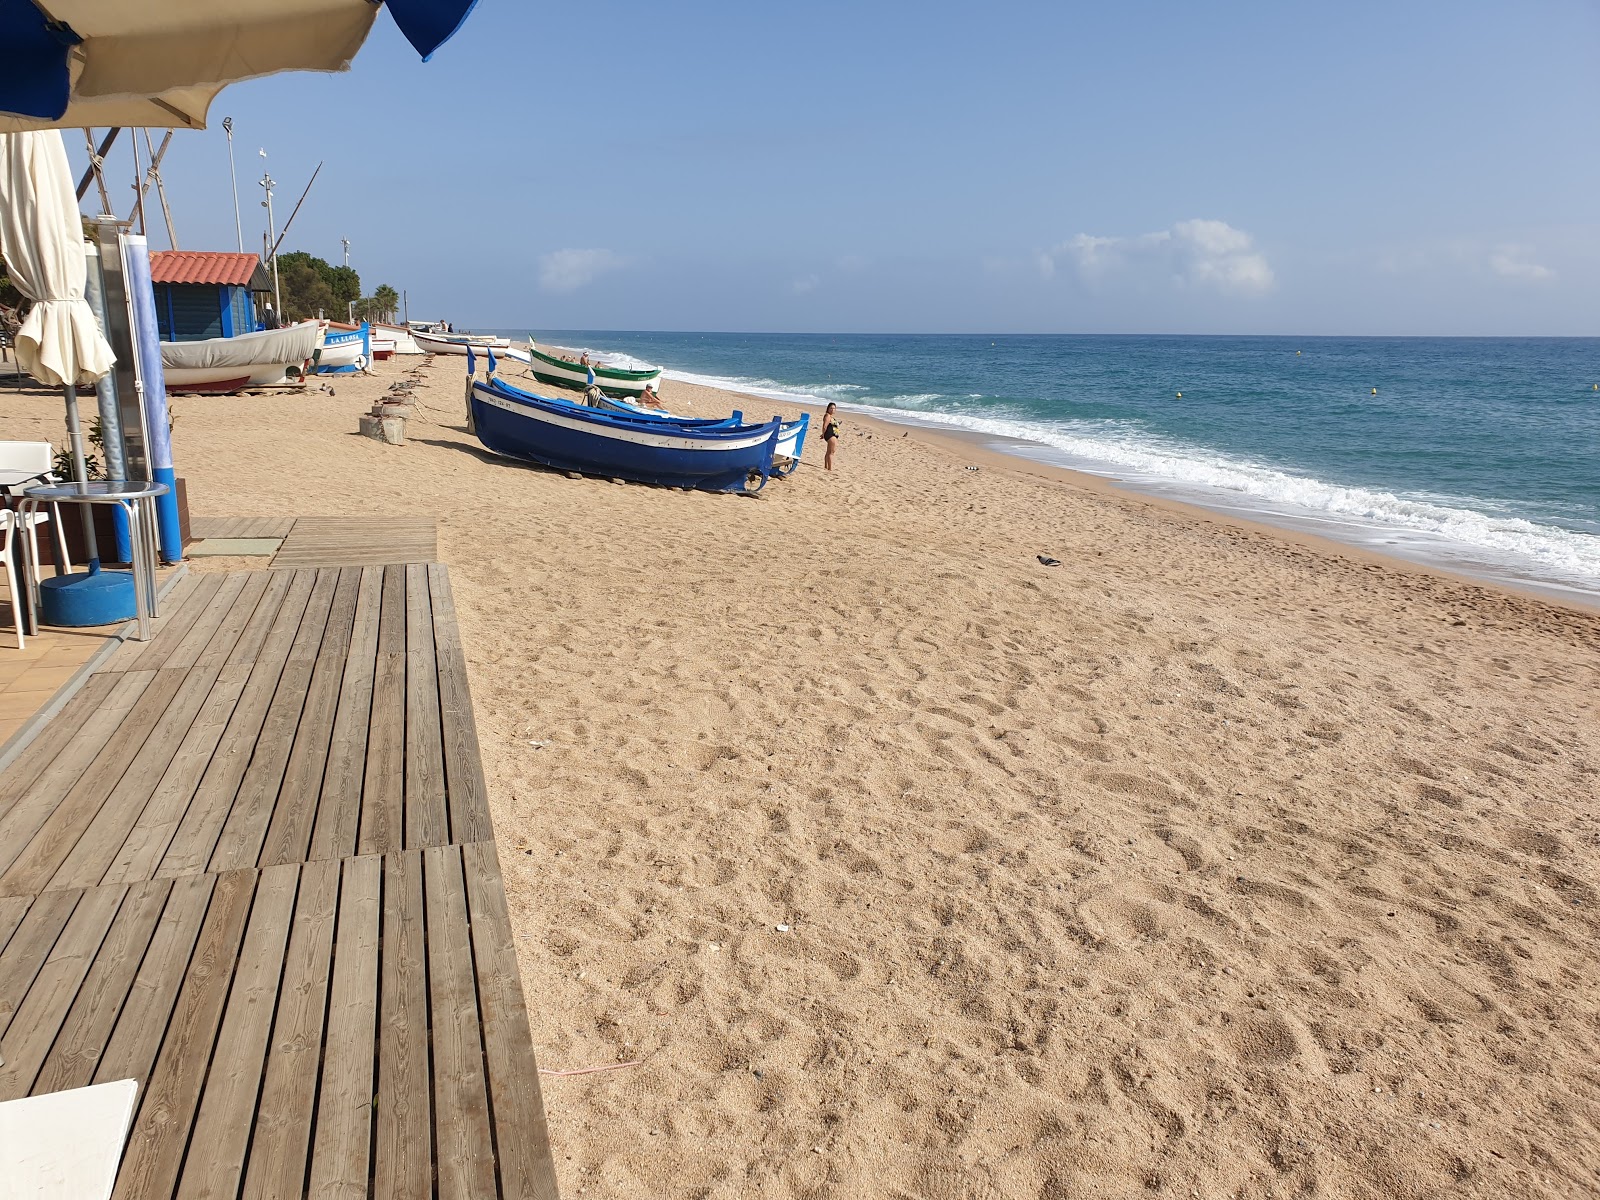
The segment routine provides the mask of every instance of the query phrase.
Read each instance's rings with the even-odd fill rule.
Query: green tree
[[[317,316],[319,311],[332,319],[343,320],[348,313],[348,301],[361,299],[359,275],[351,268],[334,266],[325,260],[302,251],[291,251],[278,255],[278,269],[283,298],[283,314],[286,319],[297,320]]]
[[[393,321],[400,302],[399,293],[389,285],[385,284],[376,288],[372,296],[363,298],[356,304],[356,313],[359,319],[371,321]]]

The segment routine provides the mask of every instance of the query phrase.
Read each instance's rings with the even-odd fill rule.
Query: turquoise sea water
[[[1600,339],[1289,338],[1145,336],[916,336],[645,333],[535,330],[540,341],[596,349],[613,360],[659,363],[674,377],[772,395],[836,400],[848,409],[990,435],[1010,450],[1117,477],[1136,487],[1305,528],[1394,553],[1496,576],[1520,578],[1600,596],[1600,390]]]

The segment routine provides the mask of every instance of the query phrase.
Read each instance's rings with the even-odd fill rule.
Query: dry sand
[[[337,384],[337,397],[178,399],[175,447],[195,511],[215,515],[420,512],[437,516],[461,611],[496,824],[541,1065],[549,1071],[638,1062],[637,1067],[543,1079],[562,1191],[569,1197],[1523,1197],[1600,1193],[1600,986],[1595,981],[1600,869],[1600,616],[1164,504],[957,443],[848,416],[835,476],[809,463],[753,500],[578,479],[490,459],[462,429],[461,359],[422,368],[424,406],[400,449],[354,437],[357,412],[410,364],[380,364],[377,378]],[[6,436],[60,436],[53,399],[7,401]],[[733,397],[668,382],[667,402],[702,414],[727,410]]]

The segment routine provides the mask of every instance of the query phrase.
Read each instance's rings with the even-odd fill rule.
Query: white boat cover
[[[317,322],[311,321],[276,330],[271,330],[225,338],[216,338],[197,341],[161,343],[163,367],[167,369],[236,367],[242,369],[272,365],[294,365],[311,358],[317,347],[319,328]]]

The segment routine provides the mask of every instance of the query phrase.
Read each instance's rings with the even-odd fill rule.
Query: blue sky
[[[1600,165],[1593,122],[1600,109],[1600,7],[1591,2],[1274,4],[820,3],[787,6],[599,0],[575,7],[483,0],[460,34],[423,65],[384,17],[349,74],[283,76],[232,86],[216,100],[210,131],[177,135],[163,170],[184,248],[232,249],[235,235],[222,116],[233,115],[246,248],[260,247],[262,146],[268,150],[280,223],[319,160],[327,161],[285,245],[338,261],[344,236],[367,289],[383,281],[409,293],[411,315],[478,327],[905,332],[1170,332],[1591,335],[1600,332]],[[117,194],[132,197],[125,147],[110,159]],[[151,245],[167,244],[155,217]]]

